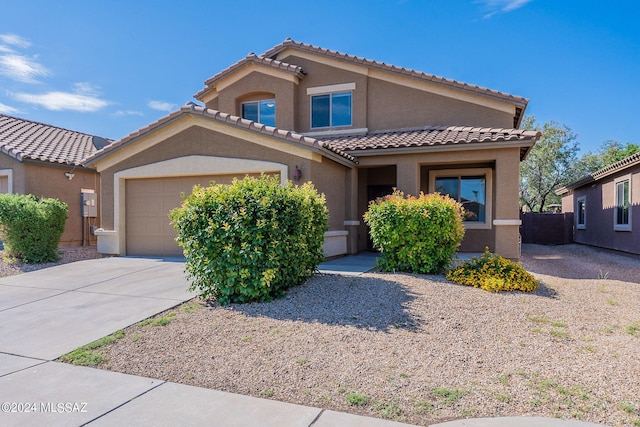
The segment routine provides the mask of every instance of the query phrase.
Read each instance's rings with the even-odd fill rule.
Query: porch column
[[[520,224],[519,211],[519,148],[500,153],[496,158],[494,202],[494,216],[492,226],[494,230],[495,242],[495,252],[504,257],[512,259],[519,259],[520,253],[519,228]]]
[[[345,197],[345,214],[344,229],[348,232],[347,241],[347,254],[356,254],[358,251],[358,234],[362,219],[358,216],[358,173],[360,172],[355,167],[347,172],[347,177]]]
[[[405,193],[405,195],[418,196],[420,192],[420,166],[409,158],[398,161],[396,165],[397,181],[397,189]]]

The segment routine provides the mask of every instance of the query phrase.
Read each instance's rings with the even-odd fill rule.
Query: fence
[[[528,243],[548,245],[559,245],[573,243],[573,213],[538,213],[528,212],[526,213],[521,213],[521,217],[522,223],[520,229],[523,243]]]

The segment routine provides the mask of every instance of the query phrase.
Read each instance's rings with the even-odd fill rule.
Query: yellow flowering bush
[[[522,267],[522,265],[492,253],[486,248],[482,256],[473,258],[469,261],[464,261],[457,267],[447,272],[446,278],[451,281],[459,284],[478,287],[490,292],[509,291],[519,290],[526,292],[534,292],[537,288],[538,284],[534,277]]]

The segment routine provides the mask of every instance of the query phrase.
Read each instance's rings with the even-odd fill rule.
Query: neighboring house
[[[61,237],[60,246],[77,246],[91,243],[95,244],[95,237],[90,241],[90,225],[97,225],[97,195],[99,184],[99,176],[94,168],[82,166],[82,160],[111,142],[102,138],[24,119],[0,114],[0,193],[33,194],[40,197],[55,198],[66,203],[69,209],[64,233]],[[89,202],[89,206],[81,206],[82,193]]]
[[[640,153],[635,154],[564,187],[559,189],[555,192],[562,196],[562,212],[574,212],[574,242],[581,243],[621,251],[640,254]]]
[[[166,215],[181,202],[181,192],[190,193],[193,184],[224,183],[247,174],[269,173],[298,182],[312,181],[318,190],[325,194],[330,216],[330,230],[326,235],[325,252],[328,257],[367,249],[370,243],[362,217],[372,199],[399,189],[410,195],[438,191],[452,195],[467,207],[466,235],[460,250],[482,252],[485,246],[509,258],[519,258],[519,164],[540,136],[539,132],[518,130],[528,99],[289,40],[260,55],[251,54],[206,81],[206,87],[194,96],[206,106],[190,104],[106,147],[87,159],[85,165],[97,168],[101,175],[102,229],[97,231],[99,252],[126,255],[182,255],[174,240],[175,234]]]

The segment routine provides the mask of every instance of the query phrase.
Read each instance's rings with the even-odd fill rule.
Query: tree
[[[522,128],[529,130],[538,130],[542,132],[541,138],[530,151],[526,159],[520,165],[520,200],[521,206],[527,206],[529,210],[543,212],[549,204],[560,202],[560,198],[553,191],[561,185],[566,183],[571,175],[577,159],[578,145],[576,140],[577,136],[568,126],[554,121],[545,123],[541,126],[537,123],[534,116],[528,116],[524,118]]]
[[[630,143],[623,144],[615,140],[606,140],[595,153],[590,151],[583,155],[577,162],[571,175],[570,182],[573,182],[626,158],[640,151],[640,146],[636,144]]]

